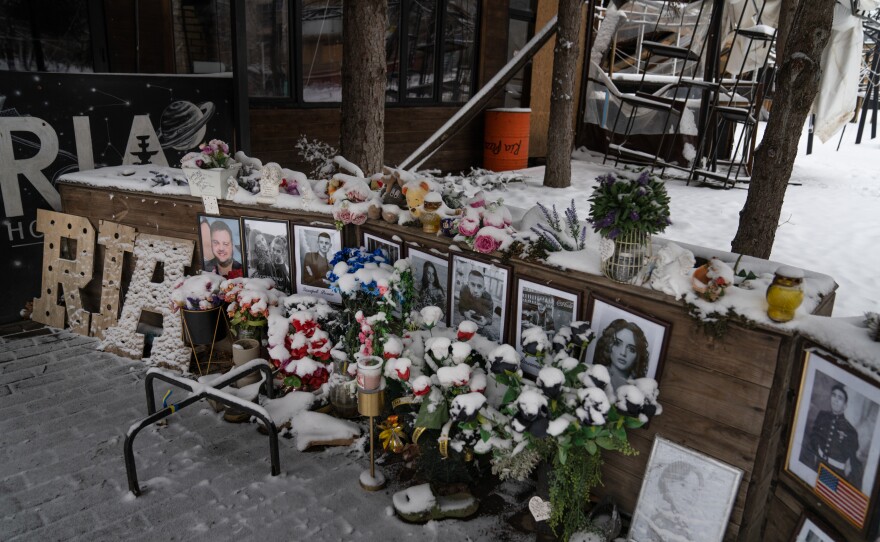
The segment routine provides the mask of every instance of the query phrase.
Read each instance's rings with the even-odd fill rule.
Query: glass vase
[[[614,239],[606,239],[605,243],[613,243],[613,252],[609,250],[610,256],[602,261],[602,271],[607,278],[622,283],[633,283],[652,256],[652,246],[650,234],[640,231],[633,231],[619,235]]]

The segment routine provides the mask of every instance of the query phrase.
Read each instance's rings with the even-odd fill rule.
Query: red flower
[[[302,321],[297,319],[293,319],[292,323],[296,331],[301,332],[308,338],[311,338],[318,327],[318,323],[313,320]]]
[[[402,371],[398,369],[396,371],[398,378],[402,381],[408,381],[410,377],[410,367],[407,366],[404,371]],[[431,388],[425,388],[429,390]]]
[[[464,342],[469,340],[474,336],[475,332],[471,332],[463,331],[459,329],[457,332],[457,339]]]
[[[427,386],[419,390],[414,390],[414,395],[418,397],[418,396],[422,396],[427,395],[431,390],[431,386]]]

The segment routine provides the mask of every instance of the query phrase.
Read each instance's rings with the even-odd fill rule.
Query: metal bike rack
[[[124,445],[124,457],[129,489],[136,497],[142,494],[138,483],[133,451],[133,442],[138,433],[146,427],[204,398],[210,398],[229,407],[233,406],[244,411],[261,420],[268,429],[272,477],[280,474],[280,465],[277,428],[267,411],[258,405],[248,402],[245,406],[239,398],[219,390],[247,375],[259,372],[263,374],[266,394],[269,399],[274,398],[274,388],[271,383],[273,378],[271,366],[266,360],[256,359],[236,368],[214,382],[212,386],[205,385],[164,370],[153,368],[148,370],[145,380],[148,416],[130,427],[127,433]],[[153,390],[153,383],[157,378],[191,392],[193,394],[178,403],[167,406],[157,412]]]

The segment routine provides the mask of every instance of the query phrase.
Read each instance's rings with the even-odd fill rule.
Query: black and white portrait
[[[330,282],[327,276],[332,268],[330,262],[334,256],[342,248],[341,233],[334,228],[326,228],[301,225],[294,225],[296,273],[297,293],[316,295],[335,303],[341,303],[341,296],[330,289]]]
[[[611,383],[615,389],[632,378],[649,377],[658,379],[660,365],[668,340],[668,324],[647,317],[594,296],[590,318],[591,324],[597,335],[595,340],[588,346],[587,359],[593,363],[607,366],[611,377]]]
[[[570,324],[572,320],[576,320],[580,310],[579,296],[575,293],[551,287],[527,280],[520,279],[517,283],[516,299],[517,303],[516,313],[515,342],[518,352],[522,353],[523,349],[522,343],[523,331],[531,327],[539,327],[547,333],[548,339],[552,341],[554,335],[559,329]],[[527,354],[522,361],[522,369],[530,375],[536,376],[541,367],[536,358]]]
[[[700,542],[720,542],[723,538],[738,490],[743,471],[698,452],[657,436],[648,463],[627,539],[636,541],[673,540]]]
[[[247,277],[262,278],[271,278],[275,283],[276,289],[287,294],[293,293],[290,259],[290,252],[289,231],[287,222],[283,221],[249,218],[242,218],[242,229],[244,233],[245,245],[245,269]]]
[[[448,324],[449,308],[448,304],[449,298],[448,294],[449,284],[449,262],[448,257],[443,257],[414,249],[408,248],[408,257],[410,261],[416,295],[413,309],[417,311],[427,306],[436,306],[442,309],[444,314],[441,320]]]
[[[221,217],[198,214],[202,270],[219,274],[226,278],[237,278],[243,276],[242,253],[241,232],[238,219],[230,217]]]
[[[880,452],[880,388],[847,371],[814,350],[806,354],[804,377],[798,398],[798,404],[788,456],[788,469],[809,486],[815,487],[819,465],[824,464],[856,489],[867,496],[871,496],[875,485]]]
[[[505,338],[505,322],[507,311],[507,296],[510,273],[508,268],[457,255],[452,258],[452,283],[451,287],[453,295],[452,312],[452,325],[456,326],[464,320],[474,321],[479,327],[479,333],[492,340],[499,341]]]
[[[401,244],[399,244],[368,233],[364,233],[364,244],[368,252],[373,252],[377,249],[379,249],[387,260],[388,264],[393,265],[400,257]]]

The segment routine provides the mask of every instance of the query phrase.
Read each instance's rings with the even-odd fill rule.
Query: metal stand
[[[272,477],[280,474],[280,462],[278,446],[277,428],[267,411],[258,405],[254,404],[242,405],[241,401],[220,389],[246,375],[261,372],[266,380],[265,390],[268,398],[274,398],[274,389],[272,385],[272,369],[266,360],[254,360],[229,372],[212,386],[198,385],[199,393],[193,393],[195,382],[164,370],[152,368],[148,371],[145,380],[148,416],[130,427],[124,443],[124,457],[129,489],[135,496],[139,496],[141,491],[138,483],[133,450],[133,440],[142,429],[204,398],[209,398],[228,406],[235,406],[261,420],[268,429],[269,437],[271,468]],[[157,412],[153,390],[153,382],[156,378],[187,390],[193,394],[178,403],[167,406]]]
[[[375,466],[374,435],[374,418],[380,414],[384,403],[384,383],[378,390],[365,390],[362,388],[358,387],[358,408],[361,415],[369,417],[370,433],[370,469],[361,473],[359,482],[362,488],[368,491],[375,491],[384,487],[386,482],[385,478],[381,471],[377,473]]]

